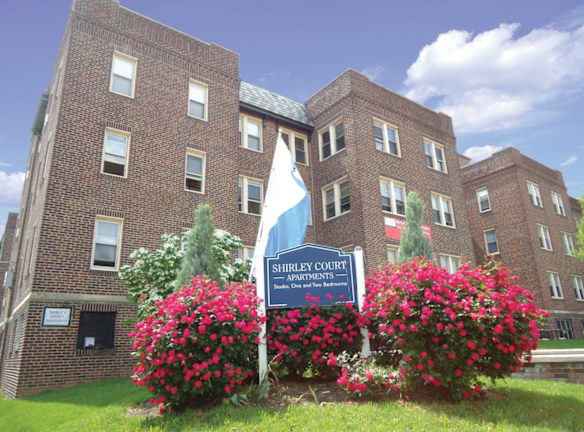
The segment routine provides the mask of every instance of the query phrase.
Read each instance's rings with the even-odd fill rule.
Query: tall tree
[[[399,262],[404,263],[415,257],[422,257],[431,260],[433,256],[433,249],[429,239],[423,236],[422,227],[423,220],[424,204],[415,192],[409,192],[407,198],[406,221],[405,231],[402,235],[400,245]]]
[[[189,284],[192,276],[204,275],[213,280],[219,281],[221,279],[218,264],[213,250],[214,236],[214,231],[210,207],[206,203],[198,206],[195,212],[195,227],[187,233],[185,237],[186,241],[182,265],[178,273],[176,283],[178,287]]]
[[[580,218],[578,222],[577,229],[577,239],[578,249],[576,253],[577,258],[584,260],[584,195],[578,199],[580,204],[582,212],[582,216]]]

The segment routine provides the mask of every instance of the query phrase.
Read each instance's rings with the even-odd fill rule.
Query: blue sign
[[[340,303],[357,303],[357,281],[354,254],[346,253],[338,249],[309,244],[305,244],[300,246],[283,251],[278,252],[275,257],[264,257],[265,293],[266,309],[306,306],[318,300],[318,305],[330,305]]]

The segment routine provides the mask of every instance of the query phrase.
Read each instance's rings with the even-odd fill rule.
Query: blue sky
[[[521,0],[361,1],[268,1],[120,0],[121,5],[208,42],[214,42],[240,54],[240,76],[244,80],[302,102],[349,67],[359,70],[381,85],[453,117],[459,152],[476,159],[486,157],[493,151],[512,145],[528,156],[562,172],[570,195],[579,197],[584,192],[584,2],[571,0]],[[9,211],[17,211],[28,153],[31,127],[40,95],[50,82],[55,59],[71,6],[72,0],[0,0],[0,234]]]

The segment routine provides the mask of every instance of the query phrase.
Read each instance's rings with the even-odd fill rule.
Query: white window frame
[[[529,193],[531,203],[535,206],[542,208],[543,208],[543,202],[541,198],[541,195],[539,187],[536,183],[529,181],[527,181],[528,195]]]
[[[445,152],[445,146],[441,144],[427,138],[423,138],[424,144],[425,163],[428,168],[433,169],[439,172],[448,173]],[[441,150],[442,156],[442,162],[443,170],[438,168],[438,158],[436,152],[437,148]],[[431,157],[432,162],[432,166],[429,166],[427,162],[426,155]],[[426,143],[429,147],[430,153],[429,155],[426,152]]]
[[[435,221],[434,220],[434,213],[432,216],[434,224],[446,227],[455,229],[456,226],[453,207],[452,198],[435,192],[431,192],[431,206],[433,213],[435,209],[433,205],[432,197],[436,198],[438,202],[438,209],[440,216],[440,223]],[[449,208],[452,221],[452,225],[446,225],[446,219],[444,209],[445,202]]]
[[[573,240],[571,234],[567,232],[561,231],[562,237],[562,242],[564,247],[564,251],[566,255],[571,256],[575,256],[575,250]]]
[[[190,192],[201,194],[205,194],[206,178],[206,153],[195,149],[187,148],[185,155],[185,176],[183,184],[184,190]],[[201,187],[201,191],[199,191],[187,188],[186,185],[187,178],[197,179],[193,176],[189,177],[189,174],[187,170],[188,164],[188,157],[190,156],[198,157],[202,159],[202,170]]]
[[[92,245],[91,261],[90,268],[93,270],[114,271],[118,271],[119,267],[121,247],[123,231],[123,219],[106,216],[99,215],[95,217],[94,231]],[[118,233],[116,241],[116,245],[115,266],[111,267],[107,266],[99,266],[94,264],[96,244],[97,241],[98,225],[101,222],[112,223],[118,224]]]
[[[387,250],[386,255],[387,257],[387,261],[392,264],[398,264],[399,262],[399,257],[400,249],[399,245],[387,245]],[[389,255],[391,251],[395,253],[395,262],[392,262]]]
[[[571,275],[572,285],[573,288],[575,292],[575,294],[577,301],[584,301],[584,284],[581,276],[575,275]]]
[[[129,150],[131,137],[131,133],[117,129],[106,127],[104,134],[104,138],[102,154],[101,173],[103,174],[112,176],[120,178],[127,178],[129,162]],[[120,136],[125,138],[125,146],[124,165],[124,175],[121,176],[116,174],[105,172],[104,170],[106,159],[106,150],[108,134]]]
[[[238,182],[241,182],[241,194],[238,193],[238,199],[241,198],[241,210],[238,212],[257,216],[261,216],[262,211],[263,207],[264,197],[264,193],[263,180],[245,176],[239,176]],[[248,188],[249,182],[258,183],[260,186],[260,193],[259,214],[254,213],[250,213],[248,210],[249,205],[248,194]]]
[[[390,211],[383,209],[383,199],[382,202],[382,212],[390,214],[405,217],[406,213],[407,203],[407,194],[405,184],[393,180],[385,177],[380,177],[380,194],[382,198],[384,197],[382,184],[385,183],[388,188],[390,196],[385,198],[389,198],[391,202],[391,209],[394,211]],[[395,195],[395,190],[396,186],[402,188],[403,192],[403,205],[404,209],[403,213],[398,213]]]
[[[200,120],[207,121],[208,119],[208,85],[202,82],[190,78],[188,89],[188,98],[187,113],[189,117],[195,118]],[[190,104],[191,100],[197,103],[204,103],[203,112],[204,117],[200,117],[195,115],[190,112]],[[191,87],[193,86],[201,88],[204,92],[204,101],[202,102],[191,98]]]
[[[136,76],[137,66],[137,58],[122,53],[114,50],[111,66],[110,83],[110,92],[127,97],[132,98],[133,100],[135,93]],[[114,80],[114,66],[116,57],[126,61],[131,62],[133,66],[131,82],[131,94],[129,95],[115,91],[113,88]],[[128,79],[128,77],[122,77]]]
[[[440,266],[446,268],[447,272],[451,274],[455,273],[462,264],[462,257],[460,256],[445,254],[438,254],[438,258]],[[446,265],[443,266],[442,259],[446,259]],[[457,261],[458,265],[455,265]]]
[[[22,314],[21,316],[16,319],[15,328],[15,332],[13,344],[12,348],[12,352],[17,353],[20,351],[20,348],[22,336],[23,316]]]
[[[343,119],[338,119],[319,131],[318,135],[319,141],[319,154],[320,162],[331,157],[335,154],[346,149],[346,133],[344,124]],[[322,135],[327,132],[329,132],[331,150],[329,155],[323,158],[323,142]],[[336,126],[342,123],[343,125],[343,132],[344,146],[340,149],[337,148]]]
[[[484,213],[488,212],[492,210],[491,206],[489,193],[488,191],[488,187],[482,187],[476,190],[476,192],[477,202],[479,210],[480,213]],[[481,204],[481,193],[485,191],[488,205],[488,208],[484,209],[482,209]]]
[[[554,209],[557,215],[566,216],[565,208],[561,194],[553,191],[551,191],[551,196]]]
[[[549,251],[553,251],[553,250],[549,229],[547,226],[540,224],[536,224],[538,233],[538,237],[540,244],[541,249]]]
[[[240,114],[239,118],[240,138],[240,147],[256,152],[263,153],[263,124],[262,119],[245,114]],[[248,122],[257,123],[259,132],[259,149],[250,148],[248,142]]]
[[[397,126],[388,123],[375,118],[373,119],[374,129],[374,134],[375,146],[376,150],[398,157],[401,157],[401,150],[400,146],[398,130]],[[383,141],[382,145],[382,149],[377,149],[377,143],[375,133],[375,126],[376,124],[381,127],[382,131],[382,137]],[[387,129],[391,129],[394,132],[396,149],[397,153],[392,153],[390,150],[390,142],[388,133]]]
[[[350,213],[351,209],[348,210],[341,213],[341,203],[340,188],[343,183],[348,183],[349,191],[349,205],[350,203],[351,192],[350,185],[347,175],[333,182],[326,185],[322,188],[323,212],[323,220],[328,221],[349,213]],[[326,192],[332,189],[333,191],[333,199],[335,206],[335,214],[329,218],[327,218],[326,207]]]
[[[294,161],[298,164],[306,166],[309,166],[309,161],[308,140],[306,135],[288,129],[280,128],[280,133],[288,135],[289,139],[289,145],[288,147]],[[296,140],[297,138],[304,141],[305,163],[298,161],[296,157]]]
[[[252,260],[252,257],[249,256],[250,252],[255,252],[255,248],[250,246],[245,246],[245,244],[242,248],[237,250],[237,258],[243,261],[248,260],[246,259]]]
[[[496,255],[500,254],[500,249],[499,249],[497,237],[495,228],[490,228],[492,229],[484,230],[483,233],[485,245],[485,250],[487,255]],[[497,249],[493,252],[489,252],[489,246],[488,248],[489,242],[488,244],[487,234],[491,232],[493,232],[495,236],[495,244]]]
[[[564,299],[563,290],[562,291],[561,281],[557,272],[547,271],[546,274],[547,279],[550,290],[551,297],[554,299]]]

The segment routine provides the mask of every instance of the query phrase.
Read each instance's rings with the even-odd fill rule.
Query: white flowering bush
[[[143,318],[149,315],[154,311],[156,302],[161,302],[171,294],[181,288],[176,286],[175,281],[182,262],[184,253],[180,246],[180,237],[174,234],[163,234],[161,238],[162,248],[152,252],[145,248],[140,248],[130,253],[130,264],[120,268],[119,277],[128,289],[127,296],[129,300],[138,304],[138,317]],[[241,282],[247,279],[252,261],[237,259],[230,263],[231,252],[242,247],[241,239],[224,230],[216,229],[214,233],[213,253],[220,266],[221,277],[226,283]]]

